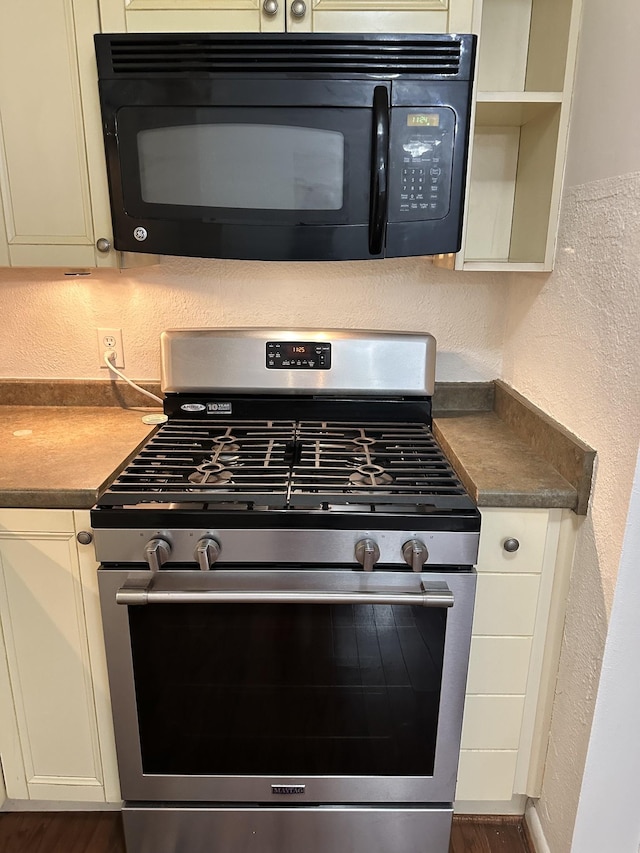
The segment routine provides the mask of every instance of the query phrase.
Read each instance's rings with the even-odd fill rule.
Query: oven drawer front
[[[421,573],[300,571],[190,572],[127,572],[102,568],[99,577],[122,794],[126,800],[284,804],[302,807],[324,803],[415,803],[452,801],[455,785],[475,586],[474,572]]]
[[[136,853],[226,853],[230,851],[259,851],[263,853],[326,853],[333,850],[354,853],[369,853],[382,850],[398,853],[441,853],[448,849],[453,810],[447,808],[369,808],[365,807],[327,808],[240,808],[174,807],[165,805],[161,807],[124,807],[123,818],[127,850]]]

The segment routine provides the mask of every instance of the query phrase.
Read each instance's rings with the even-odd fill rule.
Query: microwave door
[[[384,248],[387,212],[388,196],[388,162],[389,140],[389,106],[387,88],[382,86],[377,86],[374,91],[373,107],[370,210],[369,229],[369,250],[372,255],[378,255],[382,253]]]

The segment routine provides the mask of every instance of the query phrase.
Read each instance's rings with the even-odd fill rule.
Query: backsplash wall
[[[437,379],[445,381],[483,381],[501,376],[508,274],[460,273],[438,269],[423,258],[362,262],[326,263],[271,263],[162,258],[160,265],[121,272],[105,271],[86,277],[68,277],[58,270],[0,270],[0,296],[5,332],[0,338],[0,378],[107,378],[107,370],[99,368],[96,328],[122,328],[126,372],[132,379],[151,380],[159,379],[159,335],[163,329],[205,326],[282,326],[362,328],[430,332],[438,339]]]

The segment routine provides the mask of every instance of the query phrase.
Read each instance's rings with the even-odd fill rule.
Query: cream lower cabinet
[[[83,802],[119,801],[119,794],[97,589],[96,565],[92,545],[78,545],[76,538],[77,531],[89,528],[89,512],[3,509],[0,514],[0,752],[7,798]]]
[[[97,0],[2,0],[0,7],[0,243],[0,265],[54,267],[96,267],[117,265],[117,253],[111,249],[101,253],[95,244],[100,237],[112,242],[92,34],[101,29]]]
[[[100,0],[103,32],[277,32],[359,32],[382,33],[468,32],[471,25],[473,0],[189,0]]]
[[[564,619],[564,605],[573,553],[577,517],[570,511],[538,509],[483,509],[477,590],[457,791],[456,810],[463,813],[523,813],[525,798],[539,796],[544,764],[554,686]],[[516,539],[520,546],[513,553],[504,549],[506,539]]]

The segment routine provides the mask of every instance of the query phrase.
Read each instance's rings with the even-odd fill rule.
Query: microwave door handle
[[[369,250],[371,254],[376,255],[380,254],[383,248],[387,209],[388,185],[389,112],[388,93],[386,87],[376,86],[373,99],[372,157],[369,232]]]

